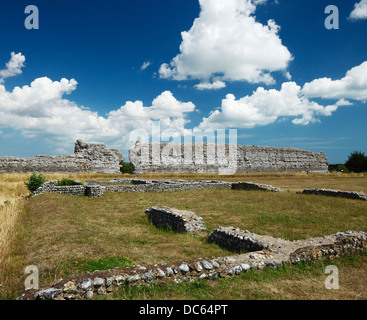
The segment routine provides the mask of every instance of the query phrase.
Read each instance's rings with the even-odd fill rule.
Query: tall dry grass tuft
[[[23,207],[22,203],[24,199],[29,193],[27,189],[24,184],[24,181],[26,181],[26,175],[24,174],[15,175],[11,174],[1,174],[0,177],[0,262],[6,255],[11,238],[14,233],[13,230],[20,213]]]
[[[12,287],[11,279],[6,275],[10,272],[14,271],[14,258],[11,253],[13,240],[21,225],[20,220],[24,211],[24,204],[30,193],[24,184],[32,173],[0,173],[0,297],[5,294],[5,287]],[[57,173],[53,174],[45,174],[48,180],[60,180],[63,178],[69,178],[77,180],[88,179],[111,179],[120,175],[86,174],[62,174]]]
[[[23,203],[25,198],[28,194],[28,191],[24,184],[27,174],[0,174],[0,285],[5,287],[8,280],[5,275],[11,267],[10,246],[11,243],[15,234],[15,230],[19,219],[23,210]],[[0,288],[3,292],[6,289]]]

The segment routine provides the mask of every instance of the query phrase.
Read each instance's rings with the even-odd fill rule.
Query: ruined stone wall
[[[70,155],[54,156],[46,156],[42,155],[31,158],[13,157],[0,157],[0,173],[4,172],[8,173],[13,172],[17,173],[26,172],[31,172],[35,171],[40,172],[55,172],[78,173],[84,172],[107,173],[120,173],[120,162],[125,159],[117,149],[109,149],[103,144],[95,144],[85,143],[78,139],[75,144],[75,149],[74,154]]]
[[[163,227],[170,228],[174,231],[184,233],[194,233],[197,231],[205,230],[206,228],[202,220],[202,218],[197,216],[194,212],[183,210],[179,210],[174,208],[162,207],[149,207],[145,212],[152,223],[158,227],[162,226]]]
[[[228,145],[218,145],[210,143],[198,144],[162,143],[143,143],[137,142],[135,146],[129,151],[129,159],[134,168],[134,173],[220,173],[225,174],[227,169],[229,174],[238,173],[265,172],[309,172],[328,173],[328,159],[323,152],[312,153],[314,152],[299,149],[252,146]]]
[[[103,195],[105,187],[97,185],[90,185],[92,186],[85,185],[59,186],[57,186],[58,181],[54,180],[52,181],[48,181],[43,184],[35,191],[31,195],[32,197],[47,193],[55,193],[68,195],[75,196],[99,197]]]
[[[205,181],[181,183],[166,183],[161,181],[156,183],[139,184],[125,185],[121,185],[117,186],[111,185],[106,186],[106,192],[161,192],[180,191],[201,190],[216,189],[223,190],[232,188],[232,183],[228,182],[216,181]]]
[[[248,231],[243,231],[238,228],[230,227],[219,227],[213,231],[208,238],[208,242],[215,243],[224,248],[230,251],[237,252],[241,252],[245,251],[247,252],[258,251],[264,249],[267,245],[255,238],[256,234],[252,234]]]
[[[318,188],[314,189],[305,189],[301,192],[298,193],[307,194],[320,195],[336,197],[340,197],[352,199],[367,200],[367,195],[362,192],[350,191],[335,190],[329,189],[323,189]]]

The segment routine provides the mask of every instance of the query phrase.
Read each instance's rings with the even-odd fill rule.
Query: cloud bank
[[[59,81],[53,81],[47,77],[34,79],[31,84],[20,87],[16,87],[11,91],[7,91],[4,85],[0,85],[0,129],[11,128],[18,130],[26,137],[33,138],[41,137],[50,140],[59,151],[68,148],[78,137],[87,141],[104,142],[127,151],[129,142],[128,137],[133,130],[142,128],[149,131],[153,120],[160,120],[162,130],[173,129],[183,132],[184,126],[188,123],[187,114],[195,110],[195,105],[191,102],[182,102],[177,100],[170,91],[164,91],[153,100],[151,106],[144,106],[141,101],[128,101],[118,109],[110,111],[107,115],[103,117],[87,108],[65,98],[65,96],[77,89],[77,82],[74,78],[69,80],[64,78]],[[7,64],[9,72],[4,75],[14,74],[16,69],[12,68],[13,62],[22,54],[12,55],[12,60]]]
[[[319,122],[319,116],[329,116],[341,106],[345,106],[353,104],[347,100],[367,101],[367,60],[361,64],[346,72],[346,76],[341,79],[333,80],[329,78],[320,78],[304,84],[303,88],[294,82],[287,82],[283,83],[280,90],[270,89],[269,91],[260,86],[253,94],[237,99],[233,94],[229,94],[223,100],[219,110],[212,111],[210,115],[201,122],[199,126],[202,129],[218,127],[219,126],[241,128],[251,128],[258,126],[267,125],[273,123],[282,117],[292,118],[292,123],[299,125],[307,125],[315,122]],[[311,100],[311,98],[316,98],[337,100],[335,103],[324,106]]]
[[[164,91],[154,98],[150,106],[144,106],[142,101],[128,101],[118,109],[110,111],[104,117],[64,97],[77,89],[77,80],[63,78],[59,81],[53,81],[47,77],[41,77],[22,87],[16,87],[11,91],[7,91],[4,85],[0,84],[0,134],[6,127],[18,130],[26,137],[32,138],[41,137],[50,140],[57,150],[65,150],[78,138],[96,142],[102,142],[125,151],[129,149],[135,141],[129,141],[129,133],[141,129],[151,132],[153,120],[160,120],[161,131],[185,133],[186,127],[190,122],[190,113],[197,111],[195,104],[190,101],[184,102],[177,100],[170,91]],[[280,119],[289,119],[295,125],[307,125],[318,121],[321,116],[331,116],[339,107],[353,104],[348,100],[367,101],[367,60],[361,64],[348,70],[342,79],[319,78],[307,83],[302,87],[293,81],[284,82],[279,90],[260,87],[250,95],[238,98],[229,92],[222,101],[220,108],[212,111],[208,116],[203,118],[197,127],[202,130],[209,129],[250,128],[269,125]],[[21,73],[21,68],[25,59],[21,53],[16,54],[12,53],[10,60],[1,74],[5,78]],[[335,101],[325,105],[312,101],[316,98]],[[213,86],[216,82],[207,85]]]

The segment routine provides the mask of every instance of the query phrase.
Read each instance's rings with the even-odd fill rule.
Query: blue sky
[[[0,16],[0,156],[34,156],[40,154],[72,154],[75,140],[81,137],[84,141],[105,143],[110,147],[117,147],[127,156],[129,134],[135,130],[150,130],[151,120],[160,121],[162,130],[173,130],[182,134],[194,128],[202,130],[237,129],[239,144],[300,148],[313,151],[324,151],[332,163],[343,163],[351,152],[358,150],[367,152],[365,123],[367,118],[367,1],[317,0],[150,0],[30,1],[2,1]],[[25,29],[25,9],[29,4],[36,5],[39,11],[39,29]],[[339,29],[326,29],[324,22],[330,14],[325,14],[325,8],[332,4],[338,8]]]

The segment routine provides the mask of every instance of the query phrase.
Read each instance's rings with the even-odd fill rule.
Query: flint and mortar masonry
[[[150,207],[144,212],[147,214],[148,218],[154,225],[172,228],[173,231],[184,233],[192,233],[194,234],[199,231],[206,229],[201,217],[198,217],[194,212],[183,210],[179,210],[174,208],[164,207]]]
[[[309,151],[291,148],[282,148],[255,146],[226,145],[218,145],[211,143],[196,144],[174,143],[142,143],[138,141],[133,148],[129,150],[129,158],[135,173],[139,174],[144,173],[219,173],[228,171],[234,173],[265,172],[307,172],[328,173],[328,160],[324,152],[320,152],[314,153]],[[222,152],[219,151],[222,147]]]
[[[258,251],[268,247],[267,242],[262,238],[255,234],[248,231],[243,231],[238,228],[230,227],[219,227],[210,234],[207,240],[208,242],[215,243],[220,246],[225,248],[230,251],[237,252],[244,252]]]
[[[210,180],[198,181],[176,180],[172,179],[160,180],[126,179],[114,179],[110,181],[84,180],[85,186],[56,186],[57,181],[48,181],[39,187],[32,195],[33,196],[39,195],[45,193],[58,193],[74,195],[98,196],[102,196],[104,192],[166,192],[179,191],[202,190],[210,190],[214,189],[221,190],[228,190],[232,189],[241,190],[262,190],[267,191],[282,192],[282,190],[269,185],[259,184],[248,182],[231,182]]]
[[[99,197],[103,195],[105,187],[98,185],[93,185],[89,186],[84,185],[64,186],[57,186],[58,180],[54,180],[52,181],[48,181],[43,184],[35,191],[30,195],[33,197],[41,194],[48,193],[54,193],[70,195],[75,196]]]

